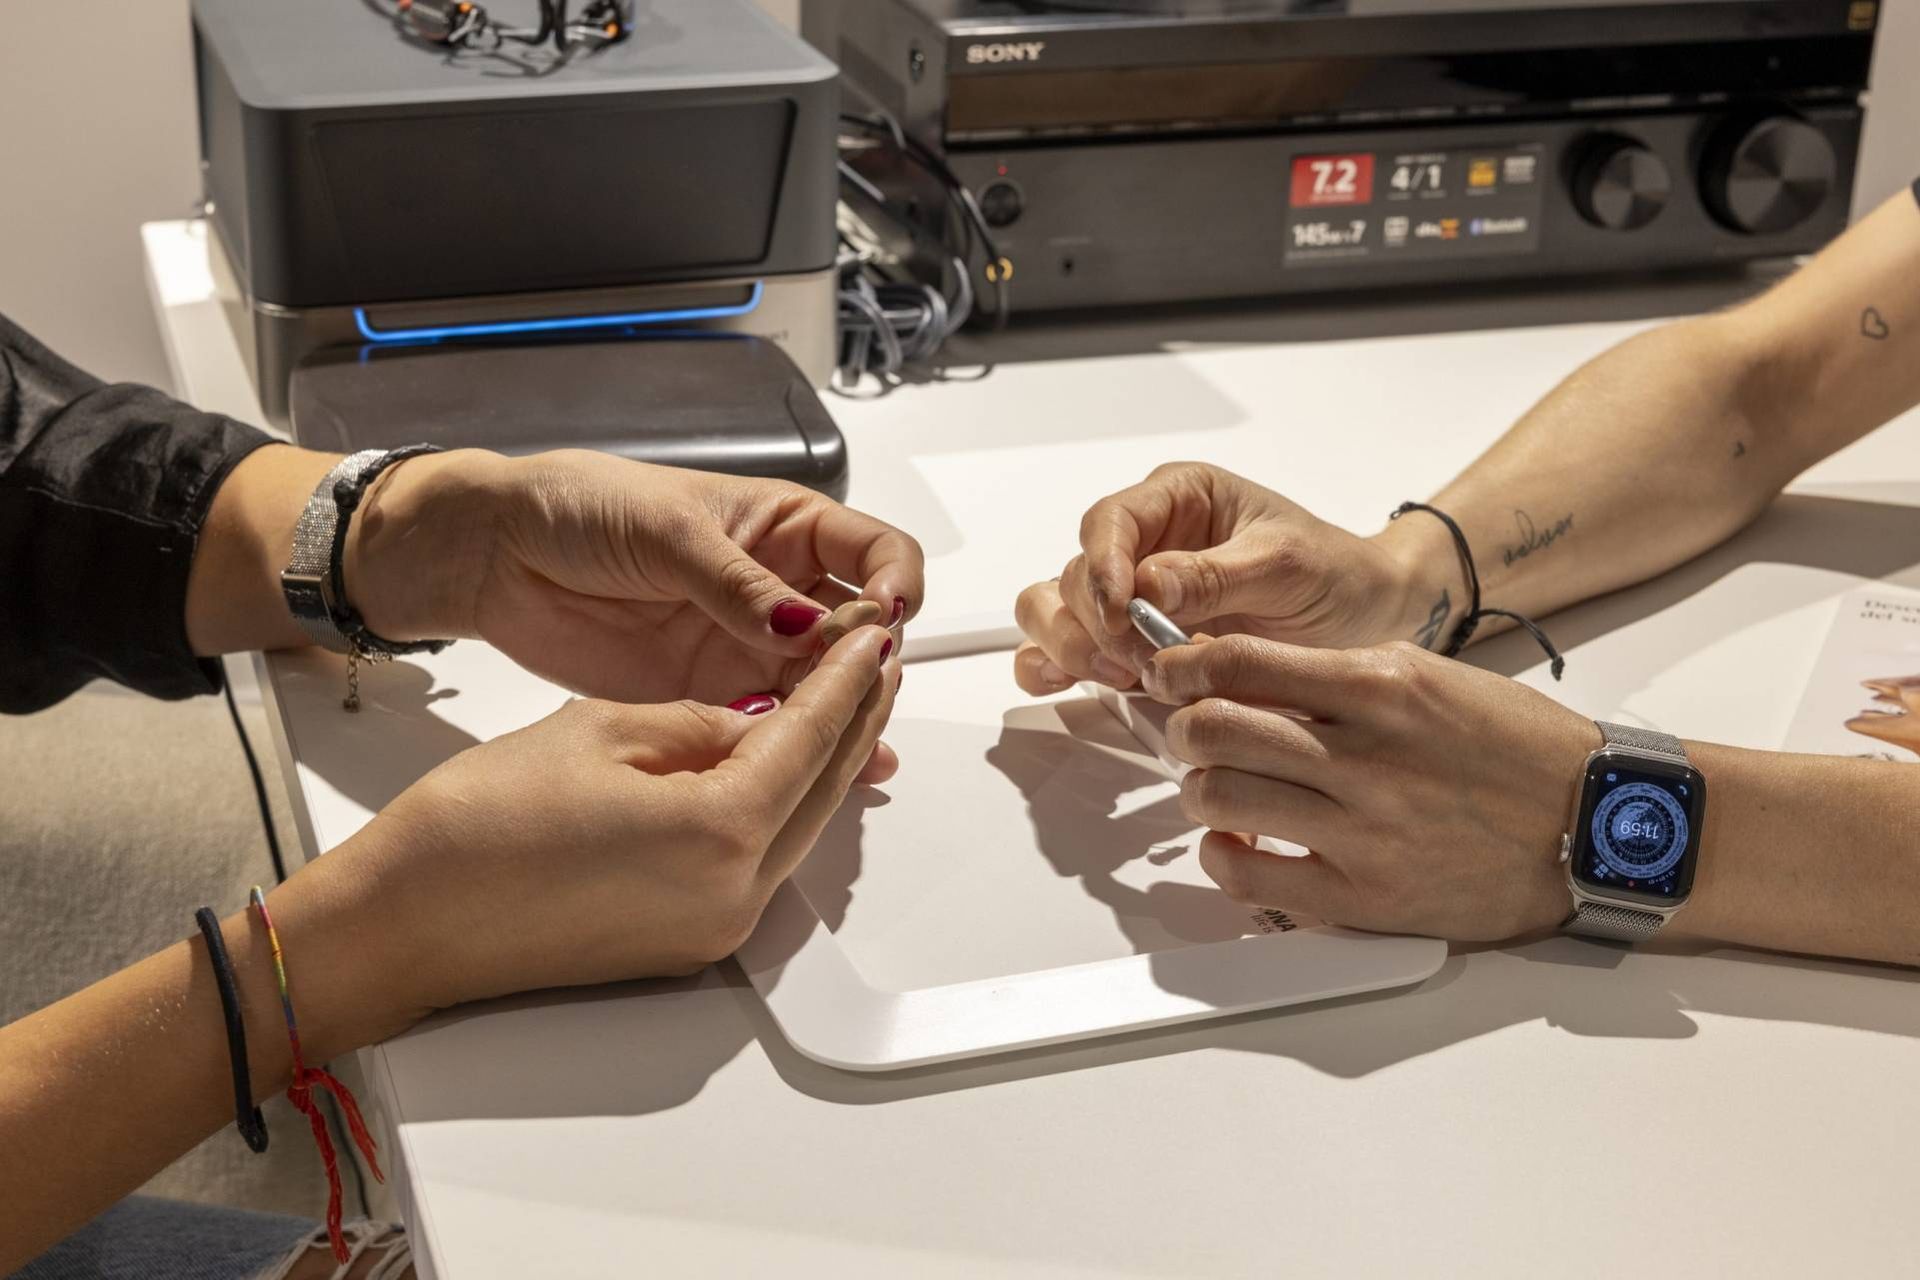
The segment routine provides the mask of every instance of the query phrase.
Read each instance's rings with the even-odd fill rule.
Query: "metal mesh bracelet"
[[[436,654],[451,644],[452,640],[389,641],[373,633],[347,599],[344,577],[345,546],[351,519],[370,487],[385,470],[412,457],[443,451],[439,446],[421,443],[388,451],[352,476],[343,476],[335,483],[333,495],[337,510],[328,567],[333,599],[330,609],[336,626],[354,648],[367,656],[392,656],[423,652]]]

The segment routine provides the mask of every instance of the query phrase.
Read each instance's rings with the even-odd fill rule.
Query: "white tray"
[[[787,1038],[806,1056],[844,1070],[887,1070],[1412,984],[1434,973],[1447,953],[1438,940],[1364,934],[1240,906],[1221,895],[1196,864],[1200,832],[1180,814],[1170,770],[1101,698],[1078,690],[1041,703],[1025,699],[1011,681],[1012,632],[1003,620],[980,619],[935,635],[910,631],[904,684],[886,737],[903,759],[895,780],[852,796],[791,882],[780,889],[738,959]]]

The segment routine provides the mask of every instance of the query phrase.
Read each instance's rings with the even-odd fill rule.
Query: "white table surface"
[[[445,1280],[534,1276],[1225,1276],[1282,1274],[1887,1274],[1909,1271],[1920,1248],[1920,985],[1905,971],[1724,950],[1695,955],[1556,939],[1516,948],[1458,948],[1437,976],[1412,991],[887,1076],[855,1076],[808,1062],[785,1044],[731,963],[692,980],[535,995],[454,1011],[364,1055],[401,1148],[398,1179],[425,1273]],[[1003,613],[1022,584],[1058,572],[1085,504],[1171,458],[1205,458],[1261,478],[1333,521],[1370,532],[1401,498],[1427,496],[1567,371],[1642,325],[1635,319],[1539,324],[1554,315],[1669,315],[1711,304],[1723,286],[1691,284],[1526,302],[1474,296],[1448,303],[1303,308],[1021,334],[991,376],[858,402],[829,398],[854,458],[853,502],[916,533],[930,554],[930,615]],[[1825,462],[1736,542],[1650,585],[1562,613],[1550,625],[1570,664],[1555,687],[1522,639],[1502,636],[1473,655],[1582,711],[1745,746],[1778,746],[1840,593],[1875,577],[1920,585],[1920,413]],[[531,718],[560,697],[479,645],[463,644],[424,664],[392,697],[433,698],[446,740],[389,747],[370,721],[323,714],[339,676],[323,654],[273,655],[267,682],[308,856],[341,840],[440,751]],[[169,222],[144,228],[156,304],[181,394],[256,422],[260,413],[211,293],[199,227]]]

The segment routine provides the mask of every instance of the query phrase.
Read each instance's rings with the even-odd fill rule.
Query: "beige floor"
[[[271,884],[272,871],[245,763],[222,700],[213,697],[165,704],[97,685],[38,715],[0,719],[0,956],[0,1023],[20,1017],[193,932],[193,910],[207,904],[224,913],[242,906],[251,883]],[[326,1185],[303,1120],[282,1098],[266,1109],[273,1142],[265,1155],[252,1155],[230,1125],[156,1177],[147,1189],[155,1194],[318,1216],[324,1212]],[[243,703],[243,712],[267,776],[282,841],[294,859],[292,828],[262,712]],[[356,1198],[349,1182],[346,1201],[352,1213]]]

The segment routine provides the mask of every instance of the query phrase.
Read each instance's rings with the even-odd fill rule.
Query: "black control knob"
[[[1794,116],[1779,114],[1756,119],[1743,119],[1724,126],[1709,143],[1701,174],[1703,198],[1715,218],[1730,229],[1751,234],[1770,234],[1788,230],[1808,219],[1825,203],[1835,183],[1837,164],[1832,146],[1819,130]]]
[[[1572,193],[1577,210],[1590,224],[1613,230],[1633,230],[1649,224],[1665,207],[1671,192],[1671,177],[1665,162],[1645,145],[1624,136],[1606,135],[1592,140],[1574,171]]]
[[[1019,188],[1012,183],[1001,181],[992,184],[980,193],[979,201],[982,214],[989,225],[996,228],[1003,228],[1010,225],[1019,218],[1024,209],[1024,198]]]

